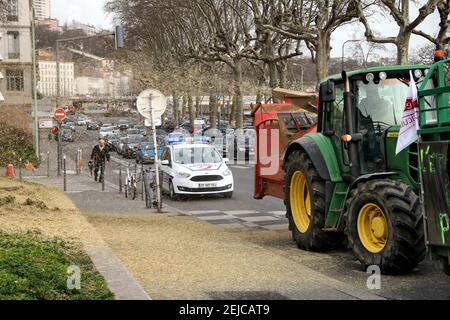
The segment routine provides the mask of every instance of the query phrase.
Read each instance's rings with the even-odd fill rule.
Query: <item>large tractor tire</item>
[[[332,249],[341,244],[343,236],[342,233],[324,232],[323,229],[325,225],[326,215],[325,188],[325,182],[319,175],[308,155],[303,152],[295,151],[290,155],[289,160],[286,166],[286,173],[284,190],[285,192],[285,201],[289,223],[289,228],[295,241],[300,249],[311,251],[324,251]]]
[[[425,257],[426,249],[424,235],[423,215],[418,197],[410,187],[401,181],[388,180],[377,180],[361,183],[352,191],[346,206],[346,229],[347,241],[355,256],[361,263],[365,269],[370,266],[374,265],[378,266],[383,274],[400,274],[408,272],[415,268]]]

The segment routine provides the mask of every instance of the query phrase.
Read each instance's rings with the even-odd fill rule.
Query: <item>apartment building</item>
[[[0,88],[4,101],[0,101],[0,108],[4,116],[9,111],[17,115],[21,115],[24,117],[30,117],[31,123],[32,83],[32,58],[31,35],[31,16],[29,4],[29,0],[8,0],[7,17],[6,21],[0,21],[0,71],[4,79],[0,79]]]
[[[39,94],[40,93],[45,97],[57,97],[57,70],[56,61],[43,61],[38,61],[39,71],[39,80],[37,85]],[[74,71],[74,62],[60,62],[60,93],[61,97],[73,97],[74,95],[75,82]]]
[[[50,4],[50,0],[34,0],[35,8],[35,16],[38,21],[49,19],[51,14]]]

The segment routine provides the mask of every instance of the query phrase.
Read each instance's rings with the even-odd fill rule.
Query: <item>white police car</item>
[[[206,144],[195,144],[178,144],[170,145],[165,148],[161,157],[162,173],[162,185],[163,191],[167,192],[172,200],[176,200],[180,195],[194,195],[221,194],[228,198],[233,198],[234,183],[233,176],[227,165],[228,159],[223,159],[213,146]]]

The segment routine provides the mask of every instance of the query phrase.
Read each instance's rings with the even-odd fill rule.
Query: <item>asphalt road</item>
[[[335,279],[361,289],[367,290],[366,286],[368,275],[362,271],[360,264],[354,260],[350,251],[343,247],[335,251],[323,253],[306,252],[298,249],[292,241],[289,233],[285,228],[278,231],[272,231],[253,229],[239,230],[238,235],[247,241],[269,250],[294,262],[310,268],[331,279]],[[281,200],[269,198],[257,201],[252,198],[253,184],[253,171],[251,166],[231,166],[234,175],[236,188],[234,199],[225,199],[219,196],[202,198],[196,197],[178,202],[172,202],[167,197],[163,197],[163,202],[183,212],[192,211],[243,210],[256,211],[260,213],[277,211],[283,213],[285,209]],[[442,272],[438,270],[428,261],[423,261],[415,271],[409,274],[400,276],[381,276],[381,289],[368,291],[373,294],[390,299],[450,299],[450,277],[445,276]],[[78,127],[75,136],[75,143],[64,143],[64,153],[74,159],[78,148],[83,150],[86,163],[90,152],[97,141],[97,131],[87,131],[82,127]],[[107,169],[107,181],[118,186],[118,172],[120,165],[134,167],[135,160],[121,158],[113,153],[113,161]],[[116,120],[108,118],[108,122]]]
[[[203,196],[195,196],[184,198],[180,201],[172,201],[166,196],[163,197],[163,202],[181,211],[204,211],[206,212],[220,208],[228,210],[232,210],[255,211],[260,213],[275,212],[285,212],[283,201],[275,198],[268,197],[262,200],[257,200],[253,199],[253,174],[254,166],[250,164],[231,164],[230,168],[233,174],[235,185],[234,195],[232,199],[226,199],[219,195]],[[75,160],[77,149],[83,150],[83,158],[86,165],[88,162],[92,148],[97,143],[98,135],[98,131],[88,131],[84,126],[76,128],[74,143],[64,143],[63,153]],[[106,171],[106,179],[114,184],[119,185],[119,169],[121,166],[124,173],[128,165],[133,171],[136,163],[134,159],[125,159],[116,153],[111,153],[112,160]],[[97,119],[107,123],[115,122],[119,118],[110,118],[98,117]],[[140,173],[140,164],[137,169]]]

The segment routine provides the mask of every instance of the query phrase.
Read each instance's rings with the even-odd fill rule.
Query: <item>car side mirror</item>
[[[230,162],[229,158],[224,158],[223,160],[225,164],[228,164]]]
[[[168,160],[162,160],[161,163],[162,166],[169,166],[170,164]]]
[[[336,99],[335,85],[334,81],[330,80],[327,80],[327,81],[321,84],[320,83],[320,88],[319,92],[320,96],[320,100],[321,102],[330,103],[334,102]]]

